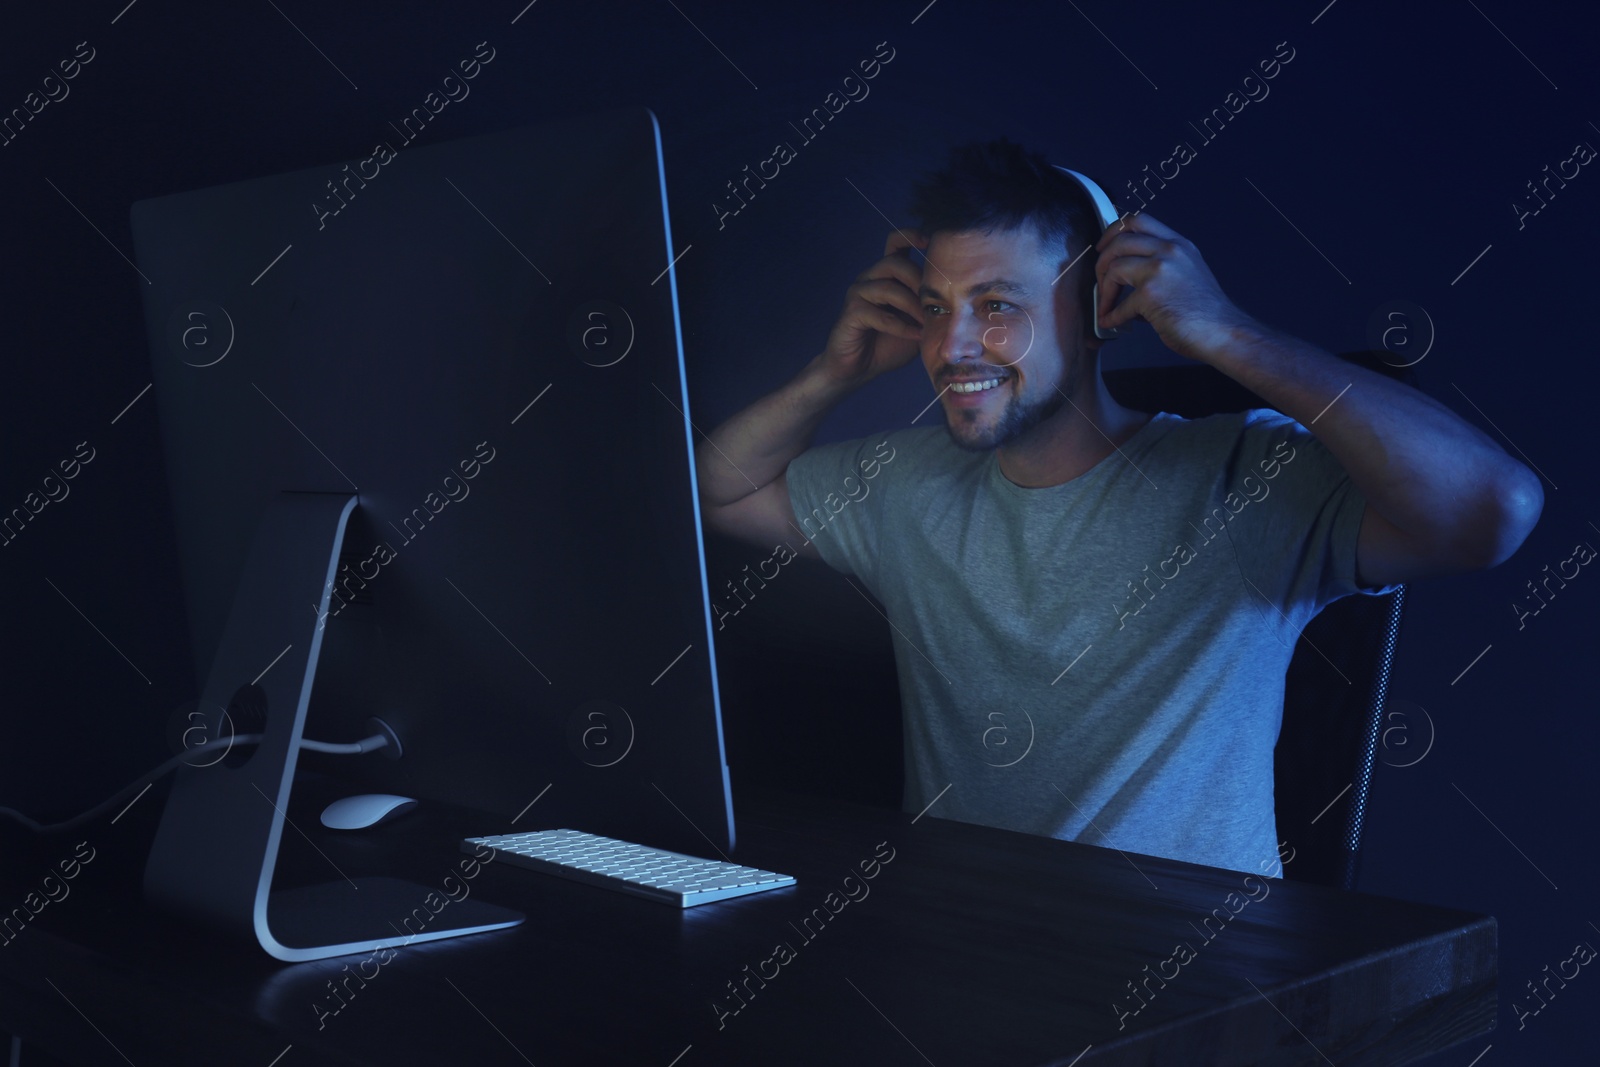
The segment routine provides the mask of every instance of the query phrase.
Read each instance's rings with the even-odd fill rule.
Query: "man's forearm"
[[[1339,461],[1372,508],[1399,530],[1460,560],[1481,566],[1502,556],[1505,543],[1519,543],[1543,499],[1538,479],[1491,439],[1427,395],[1376,372],[1353,365],[1308,343],[1257,324],[1234,329],[1231,344],[1206,360],[1312,431]]]
[[[786,385],[763,397],[723,423],[695,448],[701,502],[710,508],[729,505],[767,485],[784,472],[790,461],[805,451],[826,414],[849,390],[832,382],[820,371],[820,355]]]

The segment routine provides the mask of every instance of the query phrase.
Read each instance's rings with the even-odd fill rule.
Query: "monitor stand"
[[[439,891],[394,878],[339,878],[324,884],[274,892],[271,886],[340,548],[355,495],[284,492],[272,501],[259,527],[204,691],[201,707],[220,721],[224,707],[233,721],[212,731],[220,749],[229,731],[263,734],[261,744],[214,758],[197,756],[193,765],[179,768],[143,876],[146,898],[151,904],[244,937],[253,936],[265,951],[281,961],[307,961],[504,928],[522,923],[523,914],[476,900],[459,900],[433,914],[424,902]],[[429,921],[406,923],[419,908]]]

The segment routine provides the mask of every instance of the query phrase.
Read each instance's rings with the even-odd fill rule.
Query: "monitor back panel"
[[[517,816],[516,829],[566,826],[694,852],[730,845],[732,826],[719,714],[658,131],[651,113],[641,108],[424,147],[396,137],[352,161],[139,202],[132,211],[152,356],[198,678],[204,678],[265,501],[283,490],[358,494],[360,504],[346,537],[307,724],[307,736],[343,740],[361,736],[366,716],[382,715],[404,739],[404,759],[302,757],[361,788],[452,801]],[[263,667],[281,650],[262,648]]]

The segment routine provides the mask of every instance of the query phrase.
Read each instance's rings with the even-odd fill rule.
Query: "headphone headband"
[[[1094,207],[1102,231],[1121,218],[1110,199],[1100,186],[1083,174],[1057,164],[1056,169],[1071,177],[1088,195]],[[1093,288],[1092,305],[1089,313],[1095,317],[1094,330],[1096,337],[1103,339],[1113,339],[1120,335],[1116,328],[1102,328],[1098,319],[1099,295],[1099,285],[1097,281]]]

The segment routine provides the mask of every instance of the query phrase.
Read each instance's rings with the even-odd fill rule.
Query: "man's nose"
[[[970,311],[958,309],[947,315],[945,329],[940,342],[938,354],[945,363],[956,363],[981,359],[985,352],[985,331],[988,324]]]

